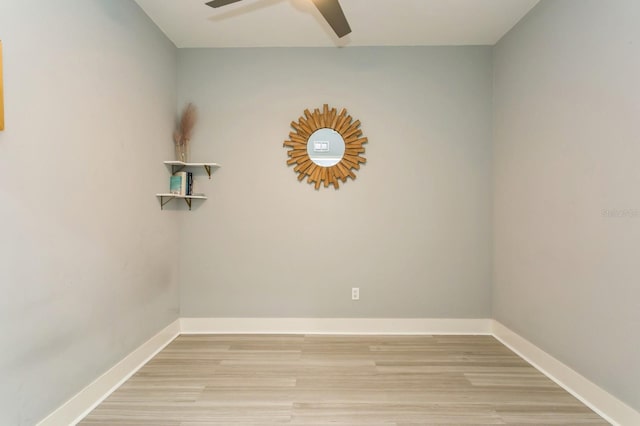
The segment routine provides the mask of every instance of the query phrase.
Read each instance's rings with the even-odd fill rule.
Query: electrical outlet
[[[360,297],[359,288],[352,288],[352,294],[351,292],[352,298],[352,300],[359,300]]]

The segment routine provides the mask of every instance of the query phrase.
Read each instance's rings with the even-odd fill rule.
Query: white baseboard
[[[436,319],[414,318],[391,318],[387,319],[371,318],[181,318],[181,329],[183,334],[230,334],[234,333],[275,334],[401,334],[409,335],[414,334],[464,334],[468,335],[481,334],[491,334],[491,319]]]
[[[82,419],[153,357],[180,334],[180,322],[176,320],[139,347],[65,403],[40,422],[37,426],[48,426],[75,425]]]
[[[357,334],[442,335],[492,335],[524,359],[612,424],[623,426],[640,425],[640,414],[636,411],[497,321],[489,319],[424,319],[324,318],[180,318],[142,345],[39,423],[38,426],[75,425],[177,336],[181,334],[319,334]]]
[[[497,321],[493,321],[492,328],[493,335],[502,343],[589,407],[606,420],[614,425],[627,426],[640,425],[640,413],[635,410],[550,355]]]

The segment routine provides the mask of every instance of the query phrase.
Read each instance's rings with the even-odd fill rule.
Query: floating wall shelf
[[[208,176],[211,180],[212,168],[221,168],[220,164],[211,162],[199,163],[189,163],[178,161],[164,161],[164,164],[171,166],[172,175],[186,168],[195,167],[203,167]],[[160,199],[161,209],[169,202],[174,199],[183,199],[191,211],[192,204],[192,200],[206,200],[207,196],[203,194],[184,195],[169,193],[159,193],[155,195]]]
[[[193,195],[182,195],[167,193],[160,193],[155,195],[160,198],[161,204],[161,209],[170,201],[174,199],[184,199],[188,206],[191,211],[192,201],[194,199],[198,199],[205,200],[208,198],[204,195],[199,194]]]
[[[219,163],[187,163],[179,161],[164,161],[164,164],[171,166],[172,170],[172,175],[180,171],[186,167],[203,167],[211,180],[211,172],[212,168],[221,167]]]

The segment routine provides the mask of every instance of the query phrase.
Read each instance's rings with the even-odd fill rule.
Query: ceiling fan
[[[351,32],[351,29],[338,0],[312,0],[315,5],[320,12],[339,38],[343,37]],[[212,0],[205,4],[213,8],[217,8],[240,1],[242,0]]]

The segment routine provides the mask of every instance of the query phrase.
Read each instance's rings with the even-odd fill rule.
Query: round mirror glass
[[[345,152],[345,142],[340,133],[330,128],[322,128],[315,131],[309,138],[307,142],[307,152],[310,159],[317,165],[325,167],[330,167],[335,165],[341,161]]]

